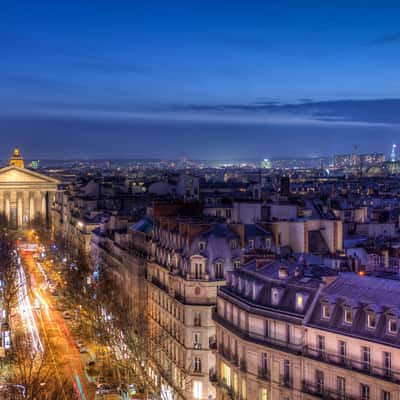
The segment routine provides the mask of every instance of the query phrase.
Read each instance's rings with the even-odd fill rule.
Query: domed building
[[[33,221],[39,219],[46,223],[50,223],[50,208],[53,202],[55,193],[58,189],[59,181],[26,168],[23,158],[18,147],[16,147],[9,161],[9,165],[0,169],[0,214],[6,218],[10,227],[15,228],[23,228],[28,226]]]

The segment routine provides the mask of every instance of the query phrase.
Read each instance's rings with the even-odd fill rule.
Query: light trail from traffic
[[[26,275],[21,262],[18,258],[18,286],[19,290],[18,297],[19,309],[22,321],[24,326],[29,333],[31,341],[33,347],[32,352],[43,352],[43,346],[38,328],[32,310],[32,306],[28,294]]]

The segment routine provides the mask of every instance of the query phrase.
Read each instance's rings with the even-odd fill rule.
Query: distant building
[[[272,168],[272,164],[270,160],[267,158],[265,158],[261,163],[261,168],[266,169],[270,169]]]
[[[280,193],[282,196],[286,196],[286,197],[290,195],[290,178],[287,176],[282,176],[280,182]]]

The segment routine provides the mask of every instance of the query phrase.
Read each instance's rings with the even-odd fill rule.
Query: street
[[[95,389],[91,387],[84,373],[84,363],[71,331],[71,328],[65,320],[62,311],[58,310],[56,299],[51,293],[46,275],[41,266],[36,262],[31,253],[22,251],[21,254],[21,260],[27,277],[30,276],[27,280],[30,303],[34,306],[32,310],[40,335],[43,346],[47,345],[54,368],[54,372],[60,385],[67,380],[71,382],[78,397],[83,400],[89,400],[94,399],[94,393]],[[69,399],[68,395],[64,393],[64,398]]]

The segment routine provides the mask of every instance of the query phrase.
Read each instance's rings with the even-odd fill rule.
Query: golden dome
[[[12,157],[10,159],[9,165],[13,165],[22,168],[24,168],[24,161],[20,154],[19,148],[16,146],[14,149]]]

